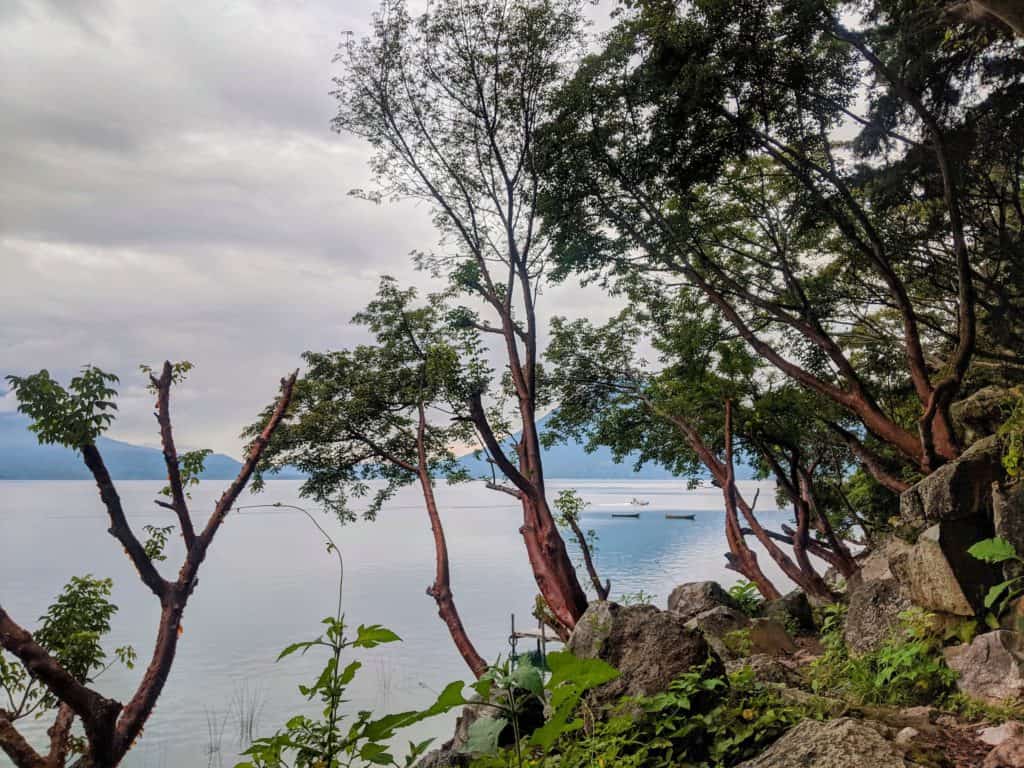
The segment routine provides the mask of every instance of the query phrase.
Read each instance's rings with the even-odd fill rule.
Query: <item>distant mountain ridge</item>
[[[28,429],[29,419],[20,413],[0,413],[0,480],[91,480],[91,474],[75,451],[58,445],[39,445],[35,435]],[[162,451],[153,448],[136,445],[102,436],[96,443],[114,480],[160,480],[167,477]],[[234,479],[242,463],[224,454],[212,454],[206,459],[203,477],[209,479]]]

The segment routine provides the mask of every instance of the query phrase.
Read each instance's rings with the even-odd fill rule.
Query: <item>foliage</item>
[[[1018,391],[1017,400],[1012,411],[1000,429],[999,433],[1003,446],[1002,464],[1010,478],[1017,480],[1024,477],[1024,391]]]
[[[278,660],[316,648],[327,650],[328,661],[315,680],[298,688],[309,701],[318,701],[324,706],[319,718],[297,715],[291,718],[274,736],[256,739],[244,754],[251,759],[237,764],[236,768],[309,768],[362,766],[366,764],[389,766],[411,766],[427,749],[431,740],[409,745],[409,752],[403,763],[396,762],[388,743],[399,729],[462,704],[461,682],[448,687],[431,708],[420,712],[406,712],[374,720],[369,711],[360,711],[352,718],[341,711],[346,691],[362,664],[355,660],[341,667],[341,655],[348,649],[370,648],[399,640],[398,635],[379,625],[359,626],[353,639],[346,637],[344,618],[327,617],[322,621],[327,630],[314,640],[293,643],[280,652]],[[351,720],[346,729],[345,720]]]
[[[93,366],[84,366],[78,376],[73,377],[66,388],[53,379],[46,369],[26,377],[6,376],[7,380],[17,395],[19,411],[33,419],[30,427],[41,443],[62,445],[75,448],[92,444],[109,427],[118,406],[112,401],[118,392],[110,385],[119,381],[118,377]]]
[[[195,366],[189,361],[176,361],[171,366],[171,377],[170,384],[175,385],[185,382],[189,374]],[[147,364],[140,364],[139,369],[150,381],[147,389],[152,392],[156,392],[156,384],[151,380],[155,377],[154,368]]]
[[[955,675],[945,664],[941,651],[945,636],[937,631],[929,613],[917,610],[901,613],[901,627],[875,651],[859,655],[850,654],[843,639],[845,607],[838,605],[826,608],[822,631],[825,653],[812,664],[811,683],[815,692],[838,696],[858,704],[886,704],[904,706],[931,703],[952,692]]]
[[[751,617],[759,615],[764,602],[759,593],[756,585],[749,581],[741,579],[730,587],[728,591],[729,595],[737,602],[741,611]]]
[[[210,449],[199,449],[179,454],[178,461],[182,487],[185,491],[186,498],[192,498],[188,489],[194,487],[199,484],[201,475],[204,471],[206,458],[214,452]],[[173,494],[169,485],[163,487],[159,492],[168,498]]]
[[[143,547],[146,554],[152,561],[164,561],[167,559],[164,551],[169,536],[175,530],[175,526],[164,526],[160,527],[151,525],[145,525],[142,530],[148,535],[143,543]]]
[[[89,683],[110,666],[101,639],[110,632],[110,620],[119,609],[109,601],[113,581],[87,575],[72,578],[39,620],[39,626],[33,634],[34,639],[54,657],[67,672],[83,683]],[[12,721],[32,714],[41,716],[45,711],[56,707],[58,703],[19,662],[9,660],[0,651],[0,691],[7,700],[2,709],[8,710]],[[133,667],[136,658],[134,650],[128,645],[114,650],[115,658],[129,668]]]
[[[999,628],[999,618],[1005,611],[1013,599],[1024,593],[1024,576],[1017,576],[1008,579],[990,588],[984,600],[984,607],[990,611],[986,619],[991,628]],[[995,537],[977,542],[968,549],[968,553],[977,559],[993,564],[1015,563],[1024,566],[1024,558],[1020,557],[1012,543],[1001,537]]]
[[[633,593],[626,593],[620,596],[618,601],[622,606],[645,605],[652,605],[657,596],[651,593],[648,593],[641,589]]]

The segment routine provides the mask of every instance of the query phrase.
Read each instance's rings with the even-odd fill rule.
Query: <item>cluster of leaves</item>
[[[994,629],[999,628],[999,618],[1006,610],[1012,600],[1024,593],[1024,576],[1015,576],[991,587],[984,600],[984,606],[989,612],[986,617],[987,624]],[[1024,567],[1024,560],[1018,554],[1012,543],[1000,537],[995,537],[977,542],[968,549],[969,554],[978,559],[991,564],[1002,564],[1013,563]]]
[[[117,405],[112,401],[118,392],[111,385],[119,381],[118,377],[93,366],[85,366],[66,388],[50,376],[47,369],[26,377],[7,376],[7,381],[16,393],[19,402],[18,410],[32,418],[31,428],[41,443],[62,445],[76,448],[92,444],[111,425]]]
[[[1012,479],[1017,480],[1024,477],[1024,392],[1019,392],[1017,401],[1009,416],[1000,429],[999,433],[1003,446],[1003,465],[1007,473]]]
[[[811,666],[811,683],[815,692],[838,696],[857,704],[884,704],[904,706],[933,703],[951,693],[956,676],[946,665],[940,650],[948,636],[937,628],[931,614],[918,610],[909,610],[900,615],[900,628],[876,650],[858,655],[851,654],[844,641],[845,606],[837,605],[825,609],[822,634],[825,653]]]
[[[547,751],[530,755],[528,765],[564,768],[590,768],[594,766],[615,766],[619,768],[668,768],[672,766],[724,766],[733,765],[759,752],[791,726],[812,713],[808,710],[784,704],[773,689],[756,681],[750,669],[741,670],[728,678],[710,674],[706,667],[685,673],[674,681],[664,693],[650,697],[621,700],[617,714],[606,721],[593,723],[581,732],[565,734]],[[474,760],[473,768],[494,768],[504,764],[500,756]]]
[[[747,580],[741,579],[730,587],[728,591],[730,596],[735,600],[742,612],[749,616],[753,617],[759,615],[763,605],[763,601],[755,584]]]
[[[34,639],[56,659],[67,672],[83,683],[89,683],[110,666],[101,639],[110,632],[110,620],[119,609],[109,601],[113,581],[87,576],[73,577],[39,620],[39,625],[33,634]],[[11,661],[0,652],[0,692],[6,700],[3,707],[13,720],[34,714],[38,715],[56,707],[58,703],[49,692],[32,677],[20,663]],[[129,645],[114,650],[115,658],[130,669],[134,665],[136,653]]]

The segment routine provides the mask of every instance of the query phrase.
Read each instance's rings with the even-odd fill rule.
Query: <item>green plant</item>
[[[620,604],[624,606],[641,605],[651,605],[656,598],[655,594],[645,592],[642,588],[636,592],[622,594],[619,599]]]
[[[743,628],[728,632],[723,636],[722,640],[728,650],[736,656],[745,657],[750,655],[752,650],[751,632],[749,628]]]
[[[1002,463],[1008,475],[1015,480],[1024,477],[1024,391],[1017,390],[1017,401],[1007,419],[1000,428],[998,433],[1002,442],[1003,450]]]
[[[985,621],[993,628],[999,628],[999,618],[1005,611],[1011,601],[1024,592],[1024,576],[1018,576],[1005,580],[989,589],[984,600],[984,605],[989,611]],[[968,549],[969,554],[978,559],[991,564],[1016,563],[1024,566],[1024,558],[1020,557],[1012,543],[1000,537],[995,537],[977,542]]]
[[[740,610],[749,616],[755,616],[759,614],[763,605],[763,601],[759,593],[755,584],[747,580],[740,580],[731,586],[728,591],[730,596],[734,599],[739,606]]]

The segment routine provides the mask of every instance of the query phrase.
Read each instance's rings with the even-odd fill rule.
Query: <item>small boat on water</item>
[[[650,503],[650,501],[644,500],[640,500],[634,496],[629,502],[630,505],[635,506],[648,506]]]
[[[635,519],[641,517],[639,512],[634,513],[612,513],[610,517],[617,518],[633,518]]]
[[[695,520],[695,514],[666,514],[665,517],[666,519],[685,520]]]

